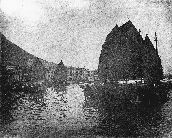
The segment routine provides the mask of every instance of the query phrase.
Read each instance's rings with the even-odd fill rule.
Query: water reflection
[[[15,120],[11,123],[9,128],[12,130],[12,133],[16,133],[21,135],[24,137],[30,135],[31,135],[31,133],[37,133],[41,132],[41,128],[43,130],[48,127],[52,128],[53,127],[59,130],[74,129],[80,129],[84,127],[90,127],[96,125],[96,113],[95,115],[96,110],[95,109],[90,107],[84,108],[83,109],[84,106],[85,98],[83,89],[78,85],[76,84],[71,84],[73,85],[66,86],[66,88],[62,90],[58,90],[52,87],[51,88],[47,88],[45,93],[43,95],[43,99],[40,95],[32,94],[27,94],[23,97],[18,100],[14,106],[15,111],[13,109],[12,115]],[[91,110],[93,112],[88,112]]]
[[[168,116],[165,118],[171,118],[171,100],[165,104],[165,100],[162,95],[166,95],[164,92],[172,88],[171,87],[167,89],[163,86],[157,88],[142,87],[127,86],[116,88],[110,85],[105,87],[92,86],[88,86],[83,89],[78,84],[73,84],[60,88],[55,88],[53,87],[47,88],[45,92],[40,94],[36,93],[28,93],[18,99],[16,103],[13,108],[12,115],[15,120],[8,127],[9,132],[13,134],[17,134],[24,138],[26,137],[30,138],[35,137],[49,137],[53,135],[52,137],[57,137],[62,134],[64,137],[70,137],[70,135],[66,136],[66,133],[74,134],[75,133],[70,131],[73,130],[80,132],[81,129],[90,131],[93,130],[95,135],[105,135],[103,134],[122,137],[127,136],[156,136],[160,135],[158,128],[162,124],[162,112],[164,112],[163,116]],[[166,127],[166,125],[169,119],[164,123]],[[159,101],[163,101],[162,103]],[[57,136],[53,136],[56,134]],[[97,126],[99,127],[92,127]]]

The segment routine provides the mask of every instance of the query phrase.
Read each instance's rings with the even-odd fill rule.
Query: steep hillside
[[[9,77],[9,72],[11,74],[9,79],[13,78],[17,78],[18,81],[23,81],[36,82],[44,79],[45,77],[46,70],[44,64],[43,65],[43,60],[39,58],[34,56],[35,55],[30,54],[24,50],[8,40],[6,38],[2,33],[1,36],[1,65],[3,66],[2,69],[4,68],[5,69],[1,71],[2,74],[2,71],[4,76],[8,71],[8,75]],[[45,60],[44,62],[46,62]]]

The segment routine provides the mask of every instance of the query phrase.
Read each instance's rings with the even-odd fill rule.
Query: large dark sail
[[[107,36],[105,41],[102,47],[101,53],[99,59],[99,64],[98,69],[99,73],[99,77],[101,81],[106,82],[104,81],[116,82],[121,79],[128,79],[145,78],[145,80],[149,83],[154,83],[161,79],[162,74],[163,74],[162,70],[161,61],[155,49],[148,36],[147,35],[144,41],[142,37],[140,34],[140,30],[138,31],[132,23],[133,22],[129,21],[128,22],[121,26],[122,27],[115,26],[112,30]],[[151,73],[153,70],[154,67],[155,72],[161,75],[158,76],[154,74],[156,73]]]
[[[144,41],[144,43],[143,56],[143,62],[144,78],[147,83],[150,84],[158,83],[162,78],[163,76],[163,69],[161,64],[161,60],[158,54],[157,48],[156,50],[153,45],[148,36],[147,34]]]

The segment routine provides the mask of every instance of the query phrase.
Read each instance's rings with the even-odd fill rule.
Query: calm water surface
[[[84,104],[85,98],[83,90],[80,86],[76,84],[72,84],[72,85],[67,86],[65,91],[58,91],[52,88],[47,88],[46,92],[43,95],[43,96],[31,94],[27,94],[16,102],[14,106],[14,110],[12,111],[12,115],[15,120],[8,125],[7,127],[8,133],[19,135],[23,137],[43,137],[50,133],[56,132],[58,131],[62,133],[63,133],[67,130],[78,130],[82,128],[89,128],[95,125],[96,125],[96,121],[97,113],[95,109],[91,107],[89,108],[87,107],[83,108]],[[48,132],[45,131],[50,131]]]
[[[56,90],[53,88],[47,88],[46,92],[42,94],[26,94],[21,98],[17,100],[13,107],[11,113],[14,119],[10,124],[6,126],[5,131],[6,137],[9,136],[17,137],[22,138],[47,138],[51,137],[54,138],[65,137],[69,138],[76,137],[99,137],[98,134],[94,135],[90,135],[89,131],[92,127],[97,125],[99,123],[98,120],[99,115],[97,110],[90,106],[85,107],[85,102],[87,97],[85,97],[85,92],[80,86],[76,84],[71,84],[73,85],[66,86],[65,90]],[[158,107],[148,108],[143,105],[132,104],[130,105],[120,100],[117,107],[114,108],[115,112],[115,116],[113,119],[113,113],[110,119],[109,124],[113,127],[112,131],[123,134],[125,133],[130,135],[131,132],[136,130],[136,129],[140,131],[142,136],[144,135],[147,136],[151,133],[151,134],[160,133],[156,131],[162,131],[163,133],[160,137],[168,137],[170,136],[169,132],[172,128],[170,126],[172,123],[171,119],[172,117],[172,100],[170,100],[166,103]],[[157,127],[157,120],[160,121],[162,116],[167,120],[158,124],[162,130]],[[83,133],[88,133],[87,136],[84,135],[82,136]],[[110,131],[108,126],[106,129],[106,131]],[[110,123],[114,120],[115,125]],[[5,136],[0,134],[0,137],[5,137]],[[97,129],[104,129],[103,127]],[[104,121],[103,124],[107,124]],[[153,124],[150,127],[150,123]],[[163,131],[167,129],[167,132]]]

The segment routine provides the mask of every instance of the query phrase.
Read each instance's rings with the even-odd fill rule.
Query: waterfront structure
[[[67,67],[68,72],[67,75],[67,80],[70,84],[70,82],[76,83],[83,82],[87,82],[91,81],[89,82],[96,80],[94,79],[98,80],[98,74],[94,74],[98,72],[92,71],[91,71],[85,68],[73,67],[69,66],[71,67]]]

